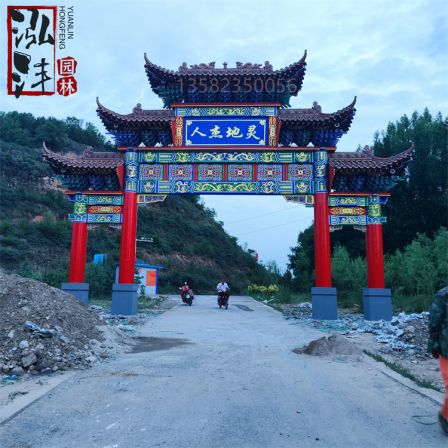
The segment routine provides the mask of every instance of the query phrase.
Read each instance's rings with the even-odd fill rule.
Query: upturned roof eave
[[[112,156],[106,157],[98,157],[98,155],[109,154],[109,153],[105,153],[93,152],[94,157],[86,157],[86,151],[81,156],[75,157],[69,157],[65,155],[54,152],[47,148],[45,142],[43,142],[43,157],[46,162],[58,169],[63,169],[68,172],[75,170],[92,171],[106,173],[115,173],[116,169],[124,164],[123,159],[120,153],[110,153]]]
[[[305,71],[306,65],[307,49],[301,59],[288,66],[275,70],[268,70],[264,67],[257,68],[251,67],[246,68],[240,67],[218,68],[187,68],[184,70],[170,70],[156,64],[149,60],[146,53],[144,53],[145,64],[144,68],[151,83],[151,77],[162,79],[167,78],[176,79],[194,76],[245,76],[273,76],[277,77],[293,71],[301,70]]]
[[[412,156],[414,149],[414,144],[412,143],[410,147],[404,151],[395,155],[385,158],[376,157],[372,155],[370,156],[362,153],[336,152],[332,154],[329,159],[329,165],[336,170],[336,173],[343,174],[352,174],[358,172],[363,172],[367,171],[372,173],[372,171],[383,172],[393,169],[401,169],[412,160]],[[351,154],[357,154],[354,156]]]

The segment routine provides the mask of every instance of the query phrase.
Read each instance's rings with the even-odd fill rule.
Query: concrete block
[[[335,320],[338,318],[337,309],[337,288],[333,288],[311,287],[312,309],[312,315],[313,319],[324,320]]]
[[[72,295],[76,298],[81,302],[86,305],[88,304],[89,294],[89,283],[62,283],[60,289]]]
[[[111,315],[137,315],[138,290],[138,284],[122,284],[114,283],[112,290],[112,304]]]
[[[380,320],[390,321],[392,318],[392,302],[391,289],[385,288],[363,288],[363,299],[364,319],[373,321]]]

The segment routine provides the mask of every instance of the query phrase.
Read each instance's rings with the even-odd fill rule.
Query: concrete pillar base
[[[337,320],[338,316],[337,311],[337,288],[311,287],[312,309],[312,318],[320,320]]]
[[[138,288],[138,284],[124,284],[114,283],[112,290],[112,300],[111,315],[137,315]]]
[[[62,283],[60,289],[72,295],[82,303],[86,305],[88,304],[89,294],[89,283]]]
[[[392,318],[392,302],[391,289],[385,288],[363,288],[363,299],[364,319],[373,321],[380,320],[390,321]]]

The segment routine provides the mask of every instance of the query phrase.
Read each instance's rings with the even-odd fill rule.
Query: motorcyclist
[[[224,297],[227,302],[229,298],[229,291],[230,289],[227,283],[226,283],[224,279],[219,283],[218,284],[216,288],[219,296],[220,295],[223,294]]]
[[[183,287],[179,287],[180,291],[181,297],[183,300],[185,296],[190,290],[191,289],[187,282],[183,282],[185,283],[181,286]]]

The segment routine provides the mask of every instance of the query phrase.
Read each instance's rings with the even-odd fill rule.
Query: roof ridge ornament
[[[374,148],[372,147],[373,146],[365,145],[361,152],[361,154],[371,157],[374,157]]]
[[[137,103],[135,107],[133,109],[133,113],[135,113],[139,114],[143,112],[142,106],[141,103]]]
[[[317,101],[314,101],[311,109],[312,109],[313,112],[321,113],[322,112],[322,108],[318,103]]]

